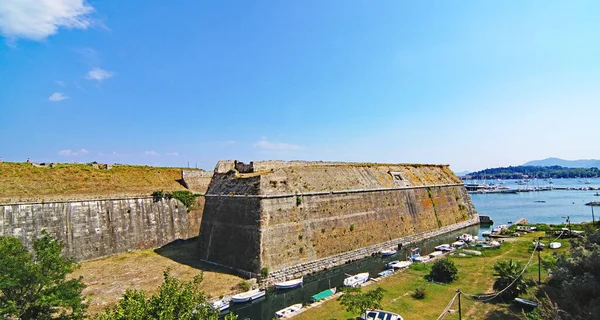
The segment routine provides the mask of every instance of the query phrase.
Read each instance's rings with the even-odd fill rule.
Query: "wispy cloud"
[[[55,81],[56,84],[61,87],[65,87],[66,86],[64,82],[59,80]]]
[[[53,0],[49,1],[31,0],[2,0],[0,3],[0,34],[10,40],[20,38],[29,39],[39,41],[57,33],[58,29],[62,27],[73,29],[86,29],[91,25],[92,21],[89,16],[95,9],[84,1],[86,0]]]
[[[264,136],[261,140],[253,144],[253,147],[263,150],[278,151],[282,151],[299,150],[303,149],[303,147],[299,145],[289,143],[279,142],[274,142],[268,141]]]
[[[87,150],[82,148],[83,149],[77,150],[79,151],[74,151],[70,149],[61,150],[57,153],[60,155],[65,157],[69,157],[76,156],[85,155],[89,153]]]
[[[113,72],[109,71],[99,68],[93,68],[93,69],[89,71],[86,75],[86,79],[100,81],[100,82],[113,76],[114,74]]]
[[[173,157],[178,157],[180,153],[176,152],[172,152],[160,153],[153,150],[148,150],[150,151],[144,151],[144,155],[152,157],[158,157],[162,156]]]
[[[49,99],[47,100],[54,102],[58,102],[70,98],[63,93],[61,92],[55,92],[47,98]]]

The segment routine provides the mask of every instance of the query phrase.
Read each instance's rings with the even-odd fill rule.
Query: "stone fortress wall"
[[[254,162],[247,165],[236,161],[219,161],[213,179],[206,194],[206,203],[199,240],[199,251],[204,260],[250,273],[259,273],[262,268],[268,268],[273,278],[294,277],[371,254],[375,248],[384,247],[399,242],[408,242],[476,224],[478,216],[461,181],[444,165],[386,164],[329,162],[281,161]]]

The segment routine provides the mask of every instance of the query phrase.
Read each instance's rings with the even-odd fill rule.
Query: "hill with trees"
[[[544,167],[538,166],[511,166],[509,167],[492,168],[470,173],[467,177],[471,179],[512,179],[535,178],[593,178],[600,177],[600,171],[597,167],[589,168],[569,168],[558,166],[548,166]]]

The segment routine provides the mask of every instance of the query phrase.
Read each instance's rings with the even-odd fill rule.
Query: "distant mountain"
[[[570,160],[566,160],[558,158],[546,158],[548,159],[529,161],[522,166],[559,166],[569,168],[590,168],[595,167],[600,168],[600,160],[594,159]]]
[[[455,175],[460,177],[468,175],[468,174],[472,172],[470,171],[463,171],[459,172],[455,172]]]

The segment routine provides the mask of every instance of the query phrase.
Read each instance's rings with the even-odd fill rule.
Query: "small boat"
[[[276,289],[287,289],[294,288],[301,285],[303,282],[303,278],[297,278],[299,279],[295,279],[287,281],[276,283],[274,284]]]
[[[426,262],[430,260],[430,257],[428,256],[420,256],[413,259],[414,262],[418,262],[422,263]]]
[[[311,300],[312,302],[316,302],[324,299],[334,295],[336,293],[337,289],[335,288],[330,288],[312,296],[311,295]]]
[[[532,307],[534,308],[538,306],[538,304],[537,303],[533,301],[520,298],[515,298],[514,301],[519,304],[524,305],[522,306]]]
[[[381,250],[380,253],[382,256],[389,256],[393,255],[397,253],[397,250],[389,249],[387,250]]]
[[[457,240],[460,240],[466,243],[473,242],[471,241],[477,240],[477,238],[470,234],[466,234],[466,233],[458,237],[457,236]]]
[[[368,272],[364,273],[359,273],[359,274],[348,277],[343,281],[344,286],[356,287],[364,283],[368,280],[369,276]]]
[[[556,249],[561,248],[562,244],[559,242],[552,242],[549,244],[549,248],[552,249]]]
[[[374,320],[376,319],[397,320],[405,320],[398,314],[396,314],[391,312],[379,310],[370,310],[363,314],[360,319]]]
[[[234,303],[242,303],[247,302],[258,299],[264,296],[265,296],[265,291],[262,289],[254,289],[256,290],[252,290],[232,296],[231,302]]]
[[[297,313],[301,308],[302,310],[302,305],[300,302],[299,304],[295,304],[291,306],[287,307],[276,312],[275,313],[276,316],[280,318],[285,317],[292,316],[290,315]]]
[[[600,196],[600,193],[594,193],[594,196]]]
[[[435,251],[429,254],[430,259],[431,258],[437,257],[443,255],[443,252],[441,251]]]
[[[386,277],[392,275],[394,273],[394,269],[388,269],[386,270],[385,270],[379,273],[378,274],[379,277]]]
[[[501,244],[499,242],[495,241],[490,241],[490,242],[483,245],[482,248],[489,249],[493,248],[497,248],[500,247]]]
[[[220,300],[218,300],[212,303],[213,308],[221,312],[229,308],[230,306],[230,302],[223,299]]]
[[[457,242],[453,242],[452,245],[452,246],[456,248],[461,247],[465,245],[465,242],[461,241],[455,241]]]
[[[411,265],[412,263],[413,262],[409,260],[407,261],[396,261],[398,260],[387,263],[386,266],[387,268],[398,269],[402,269],[407,267]]]
[[[486,231],[482,232],[482,237],[488,237],[493,233],[490,231]]]
[[[442,244],[437,246],[436,245],[435,250],[442,251],[447,251],[451,250],[452,246],[451,248],[450,244]]]
[[[537,241],[533,241],[533,244],[534,248],[537,247],[537,250],[542,250],[546,245],[543,243]]]
[[[414,261],[417,258],[421,256],[420,253],[420,248],[414,248],[410,250],[410,254],[409,259]]]

